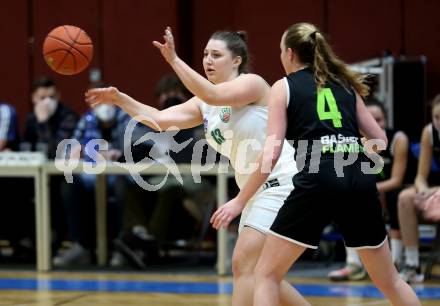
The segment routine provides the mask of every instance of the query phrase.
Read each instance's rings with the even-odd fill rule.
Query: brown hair
[[[187,96],[191,96],[191,94],[184,85],[178,77],[174,74],[167,74],[161,77],[161,78],[156,85],[154,91],[154,96],[157,98],[163,94],[168,93],[173,91],[180,92],[184,95]]]
[[[433,98],[432,103],[432,108],[433,108],[439,104],[440,104],[440,94],[438,94]]]
[[[331,47],[326,40],[324,36],[317,27],[309,23],[298,23],[289,27],[284,34],[284,44],[286,49],[291,48],[297,55],[301,63],[306,64],[313,68],[314,72],[315,80],[318,89],[325,85],[326,81],[333,81],[338,83],[345,87],[352,87],[363,97],[367,96],[369,92],[369,87],[364,83],[365,75],[360,74],[350,70],[346,63],[345,63],[335,55]]]
[[[235,32],[231,31],[218,31],[213,33],[210,39],[219,40],[224,41],[229,51],[231,51],[234,56],[240,56],[242,60],[241,64],[238,68],[238,73],[248,73],[248,64],[249,58],[247,46],[247,35],[245,31],[239,31]]]

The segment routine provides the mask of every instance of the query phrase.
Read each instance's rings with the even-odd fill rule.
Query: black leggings
[[[398,217],[398,196],[400,192],[405,188],[403,187],[396,190],[391,191],[387,192],[385,196],[387,212],[388,214],[388,220],[392,229],[395,230],[400,230],[400,227]]]

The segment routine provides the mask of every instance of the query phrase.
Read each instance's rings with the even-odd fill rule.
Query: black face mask
[[[167,109],[167,108],[181,104],[184,101],[181,98],[177,97],[168,97],[168,98],[164,100],[163,105],[163,109]]]

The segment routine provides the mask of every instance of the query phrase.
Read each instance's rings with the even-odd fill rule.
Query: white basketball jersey
[[[242,188],[246,182],[250,174],[256,167],[255,163],[264,146],[266,134],[268,115],[268,108],[264,106],[251,106],[249,105],[241,107],[219,106],[212,106],[202,102],[200,107],[203,118],[205,134],[208,142],[215,150],[229,159],[235,171],[235,177],[238,187]],[[292,146],[285,141],[281,155],[268,180],[286,176],[293,177],[297,172],[296,163],[294,159],[294,150]]]

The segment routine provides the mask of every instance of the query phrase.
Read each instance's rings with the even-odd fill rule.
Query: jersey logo
[[[229,122],[231,115],[231,108],[229,107],[222,107],[220,110],[220,118],[222,122],[227,123]]]

